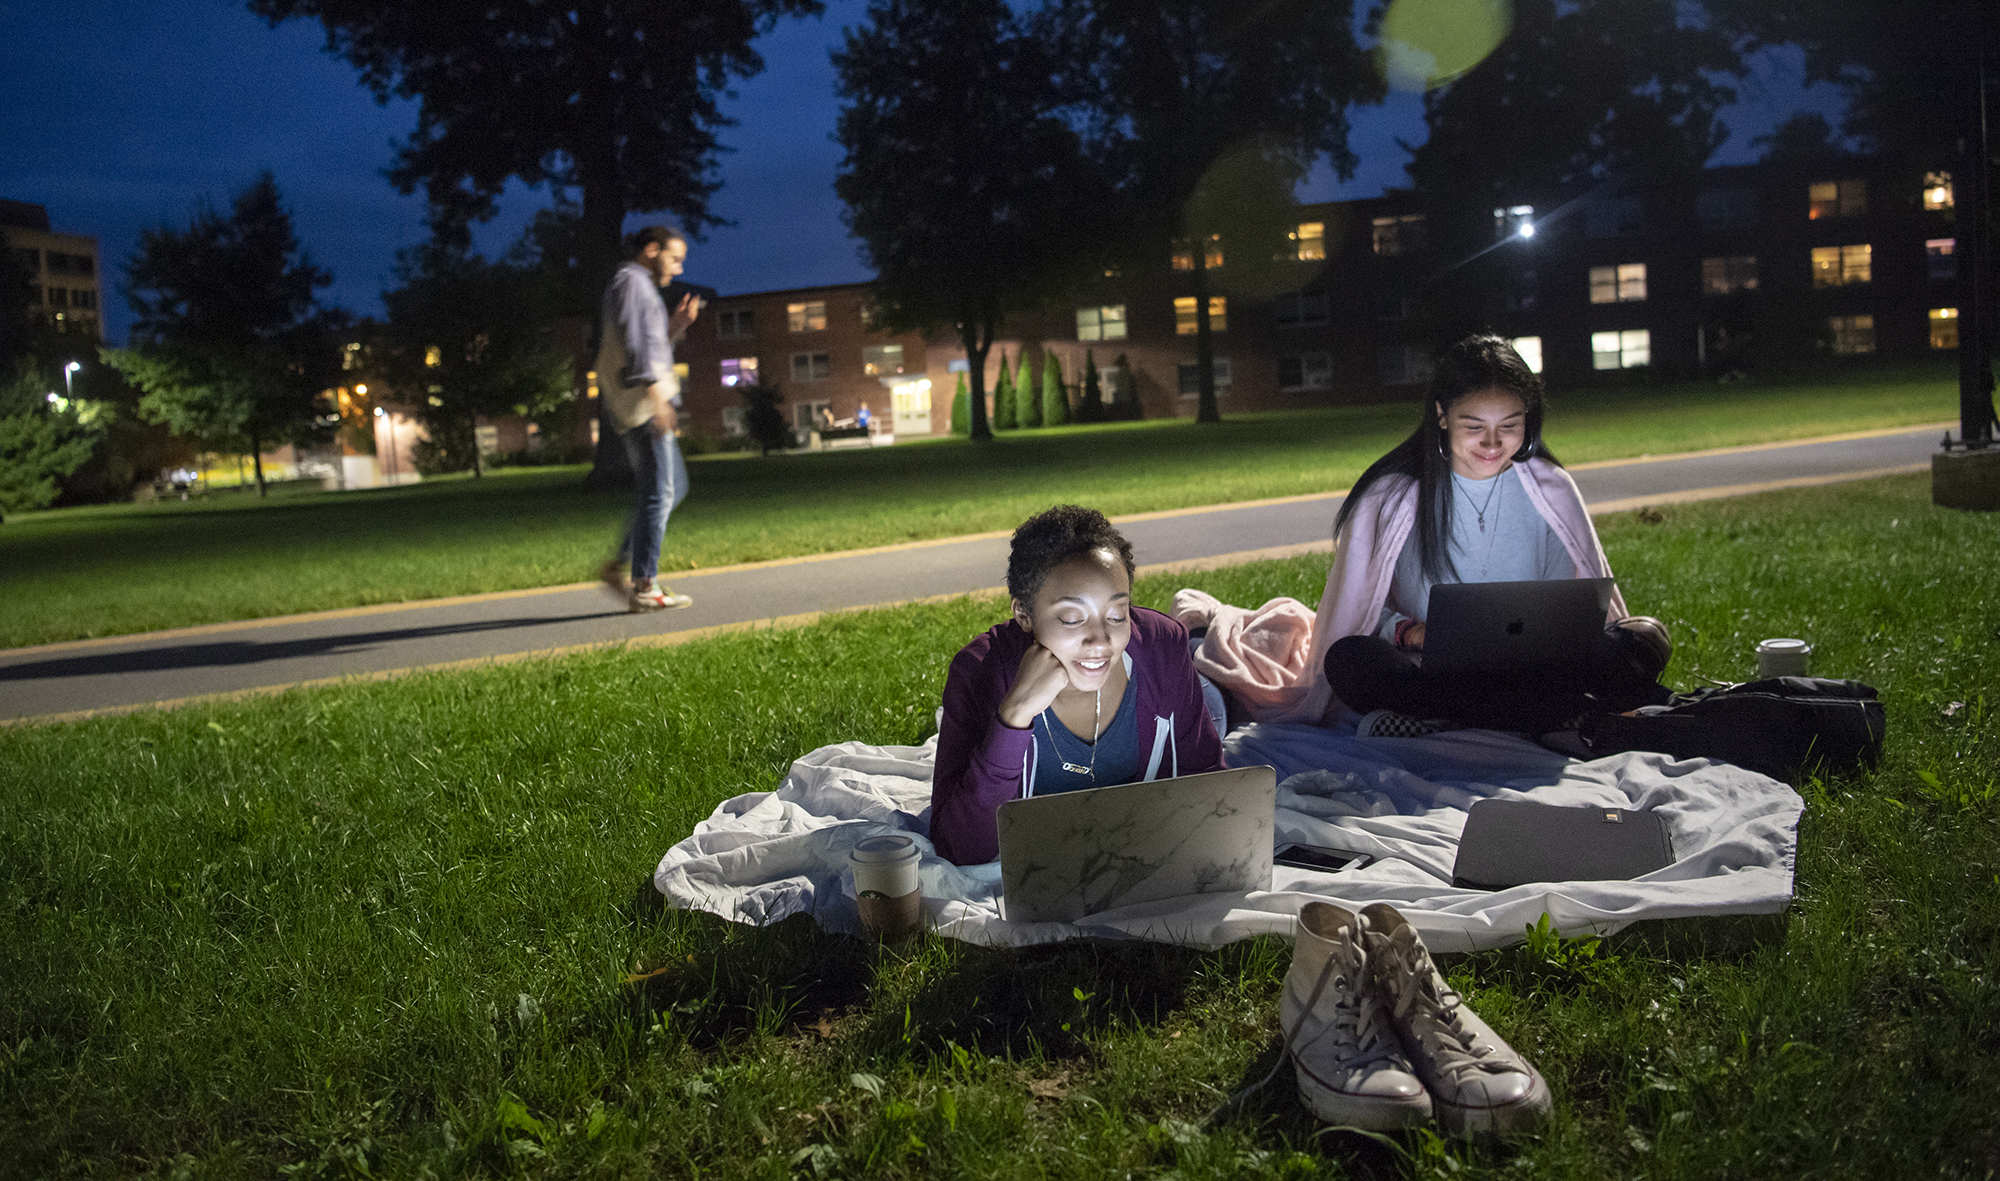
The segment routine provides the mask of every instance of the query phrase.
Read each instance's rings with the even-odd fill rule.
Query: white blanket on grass
[[[1544,912],[1565,935],[1610,934],[1635,921],[1689,916],[1777,913],[1792,897],[1797,825],[1804,803],[1786,784],[1727,764],[1635,752],[1579,763],[1515,736],[1472,730],[1406,740],[1363,739],[1310,725],[1266,724],[1239,728],[1225,742],[1230,765],[1271,764],[1279,771],[1276,840],[1373,851],[1379,859],[1365,868],[1335,874],[1277,866],[1270,890],[1169,899],[1094,915],[1076,923],[1010,923],[1000,918],[998,864],[960,868],[936,856],[926,834],[934,740],[920,747],[840,743],[798,759],[778,790],[730,798],[661,860],[654,881],[670,904],[760,926],[805,912],[830,931],[859,929],[847,854],[862,838],[891,832],[915,836],[924,854],[920,871],[927,923],[943,934],[982,944],[1026,945],[1082,936],[1131,937],[1209,948],[1263,932],[1290,936],[1298,909],[1317,897],[1355,908],[1381,900],[1397,906],[1435,951],[1481,950],[1519,941]],[[1449,880],[1467,808],[1480,797],[1656,811],[1666,818],[1677,861],[1637,880],[1538,884],[1491,892],[1454,889]]]

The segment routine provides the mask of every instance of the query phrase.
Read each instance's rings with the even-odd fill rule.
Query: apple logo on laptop
[[[1508,623],[1505,628],[1506,635],[1517,636],[1524,634],[1524,620],[1517,619]]]

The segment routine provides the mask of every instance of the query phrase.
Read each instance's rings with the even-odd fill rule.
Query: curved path
[[[994,589],[1006,562],[1007,533],[997,532],[677,574],[672,584],[696,600],[689,609],[635,617],[595,583],[322,612],[0,651],[0,724],[60,720],[357,678],[379,679],[422,668],[448,668],[550,655],[609,645],[663,646],[753,627],[799,625],[829,612]],[[1793,442],[1577,465],[1571,469],[1593,512],[1598,513],[1926,469],[1944,423]],[[1329,524],[1344,493],[1338,492],[1117,517],[1148,571],[1197,569],[1330,549]]]

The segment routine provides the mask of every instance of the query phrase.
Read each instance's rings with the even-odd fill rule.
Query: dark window
[[[1533,310],[1538,300],[1538,274],[1532,270],[1526,270],[1510,276],[1508,294],[1508,306],[1510,310],[1519,311]]]
[[[1274,318],[1276,323],[1283,326],[1327,323],[1329,316],[1329,307],[1326,293],[1314,291],[1281,295],[1274,300]]]
[[[68,290],[60,287],[48,287],[47,292],[49,306],[57,308],[63,308],[68,306]]]
[[[1703,227],[1709,229],[1737,228],[1751,224],[1755,217],[1755,195],[1752,190],[1740,188],[1724,188],[1704,191],[1697,195],[1697,217]]]
[[[96,292],[92,290],[74,290],[72,294],[72,306],[82,309],[92,310],[96,309]]]
[[[1298,356],[1282,356],[1278,358],[1279,385],[1281,389],[1322,389],[1331,387],[1332,366],[1330,354],[1322,353],[1306,353]]]
[[[1397,322],[1407,319],[1409,314],[1409,300],[1401,297],[1384,297],[1377,300],[1376,309],[1376,320],[1383,322]]]
[[[31,248],[17,248],[14,253],[25,270],[37,274],[41,268],[41,251]]]
[[[1641,229],[1643,222],[1643,203],[1637,196],[1623,196],[1597,201],[1586,208],[1586,232],[1590,238],[1606,238],[1635,233]]]
[[[718,336],[725,339],[746,338],[753,335],[753,310],[747,309],[726,309],[718,312]]]
[[[1758,286],[1758,269],[1756,256],[1705,257],[1702,261],[1702,279],[1704,295],[1727,295],[1742,291],[1755,290]]]
[[[1926,241],[1927,267],[1927,276],[1932,279],[1949,279],[1957,277],[1957,264],[1954,238],[1932,239]]]
[[[1374,253],[1381,255],[1401,255],[1422,249],[1426,240],[1424,214],[1377,217],[1372,219],[1372,241]]]

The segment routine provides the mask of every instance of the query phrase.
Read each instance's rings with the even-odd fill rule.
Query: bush
[[[1040,394],[1033,379],[1028,375],[1024,353],[1019,359],[1014,384],[1016,407],[1015,413],[1016,425],[1023,428],[1042,426]]]
[[[991,424],[993,430],[1011,430],[1017,427],[1017,402],[1010,368],[1003,352],[1000,359],[999,372],[995,387]]]
[[[776,386],[753,385],[743,387],[746,411],[745,427],[751,441],[766,455],[775,450],[783,450],[791,444],[791,432],[781,408],[783,400]]]
[[[1069,408],[1059,358],[1051,353],[1044,356],[1041,407],[1041,415],[1044,426],[1067,425],[1070,420]]]
[[[969,436],[971,419],[968,377],[966,373],[962,372],[958,375],[956,389],[950,411],[950,430],[953,435]]]

